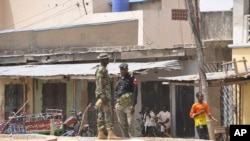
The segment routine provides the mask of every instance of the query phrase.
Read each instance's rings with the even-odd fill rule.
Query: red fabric
[[[136,85],[138,84],[138,82],[134,77],[133,84]]]

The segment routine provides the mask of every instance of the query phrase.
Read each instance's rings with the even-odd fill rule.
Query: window
[[[172,20],[187,20],[187,10],[185,9],[172,9]]]

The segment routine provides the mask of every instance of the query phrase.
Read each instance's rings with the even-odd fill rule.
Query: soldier
[[[96,88],[95,92],[97,101],[96,100],[97,113],[97,117],[98,139],[120,139],[120,137],[117,137],[113,132],[113,126],[112,119],[113,115],[111,104],[111,92],[110,79],[108,74],[108,70],[106,68],[109,62],[109,55],[106,53],[102,53],[96,58],[100,59],[100,63],[102,63],[97,67],[95,75],[96,77]],[[108,136],[107,137],[104,133],[104,131],[106,128],[108,132]]]
[[[134,122],[135,116],[135,106],[137,103],[137,82],[135,78],[128,73],[128,66],[126,63],[122,63],[119,67],[120,67],[120,70],[121,76],[116,83],[115,92],[116,106],[115,104],[116,113],[121,130],[124,138],[128,138],[134,136],[135,132]]]

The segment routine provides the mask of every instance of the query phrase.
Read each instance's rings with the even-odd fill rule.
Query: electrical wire
[[[17,22],[10,25],[5,28],[7,28],[20,24],[29,20],[35,18],[44,14],[58,7],[53,7],[51,8],[36,14],[32,16],[22,20],[18,21]],[[57,5],[63,5],[69,2],[69,0],[67,0],[63,2]]]
[[[63,14],[68,13],[70,11],[75,10],[76,5],[71,5],[73,6],[67,7],[67,8],[57,12],[47,17],[34,22],[27,25],[21,27],[20,29],[22,29],[33,25],[44,21],[51,18],[62,15]]]
[[[64,9],[55,13],[54,14],[47,17],[39,20],[35,22],[29,24],[21,27],[21,29],[24,28],[26,28],[38,23],[54,17],[59,16],[68,12],[72,11],[77,6],[74,4]],[[37,14],[33,16],[23,20],[15,24],[18,24],[23,23],[23,22],[36,17],[43,14],[48,12],[52,10],[57,7],[54,7],[47,10]],[[154,41],[153,41],[144,31],[143,36],[148,40],[150,41],[146,43],[146,44],[151,47],[153,44],[157,46],[158,47],[160,47],[160,45]],[[184,43],[183,39],[182,22],[181,20],[179,23],[179,31],[181,36],[181,40],[182,44]],[[87,15],[83,15],[79,14],[81,15],[77,17],[71,21],[67,23],[63,26],[61,27],[63,27],[72,23]],[[58,5],[62,5],[70,1],[65,1]],[[87,11],[85,7],[85,12],[87,13],[92,11],[94,10],[89,10]],[[222,39],[222,37],[218,37],[220,36],[218,34],[217,38]],[[180,8],[180,1],[178,0],[178,4]],[[139,26],[141,27],[138,27],[143,29],[144,28],[140,25]],[[132,10],[133,17],[134,16],[135,18],[135,16]],[[103,6],[101,5],[97,6],[99,7]],[[85,6],[84,2],[83,5]],[[71,7],[72,6],[72,9],[70,9]]]

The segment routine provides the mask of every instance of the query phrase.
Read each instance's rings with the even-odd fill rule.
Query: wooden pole
[[[195,0],[196,4],[196,8],[194,8],[193,4],[193,0],[186,0],[187,2],[187,4],[186,4],[189,11],[190,20],[190,24],[193,31],[196,45],[197,61],[198,65],[197,66],[197,70],[200,77],[199,86],[199,90],[203,93],[204,93],[205,98],[203,99],[207,100],[207,84],[206,75],[204,67],[204,58],[203,47],[200,35],[199,25],[196,24],[199,24],[199,15],[197,15],[196,16],[194,11],[195,9],[197,14],[198,14],[198,4],[197,0]]]
[[[54,125],[55,127],[54,118],[54,117],[50,119],[50,135],[55,135],[55,130]]]
[[[20,107],[18,111],[15,113],[14,113],[13,117],[14,117],[25,107],[28,102],[28,98],[27,101],[21,106],[23,107]],[[14,118],[10,118],[7,122],[2,129],[1,133],[4,133],[4,131],[7,126],[12,120]]]
[[[74,89],[73,100],[74,100],[73,103],[73,109],[77,110],[76,109],[76,80],[73,80],[73,83],[74,87],[73,85]]]

